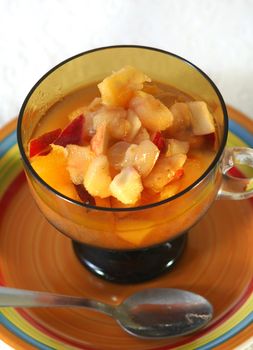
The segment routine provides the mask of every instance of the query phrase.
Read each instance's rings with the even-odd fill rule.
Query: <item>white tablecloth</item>
[[[97,47],[116,44],[137,44],[158,47],[178,54],[188,59],[197,65],[210,75],[222,93],[226,101],[252,117],[253,109],[253,0],[74,0],[0,0],[0,127],[17,114],[26,95],[35,82],[50,68],[66,58],[83,51]]]

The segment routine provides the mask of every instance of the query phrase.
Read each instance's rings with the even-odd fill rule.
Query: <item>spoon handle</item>
[[[85,298],[79,297],[75,297],[64,295],[42,292],[33,291],[11,288],[4,287],[0,287],[0,307],[52,307],[83,307],[97,310],[112,316],[113,314],[114,307],[110,305],[97,301]]]

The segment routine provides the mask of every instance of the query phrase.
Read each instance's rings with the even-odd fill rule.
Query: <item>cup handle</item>
[[[231,148],[226,148],[221,165],[222,177],[222,181],[220,189],[219,188],[217,199],[221,199],[240,200],[249,198],[253,196],[253,178],[239,178],[233,176],[227,173],[231,168],[237,165],[246,165],[253,168],[253,149],[245,147],[235,147]]]

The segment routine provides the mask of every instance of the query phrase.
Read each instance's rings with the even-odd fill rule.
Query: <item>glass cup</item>
[[[112,46],[88,51],[73,57],[59,64],[42,77],[29,93],[24,102],[20,112],[18,123],[18,143],[30,189],[38,206],[48,221],[57,229],[69,237],[72,241],[74,251],[81,263],[93,273],[102,278],[119,283],[132,283],[145,281],[155,277],[170,269],[182,254],[185,246],[189,229],[197,223],[216,199],[245,199],[253,196],[253,190],[244,191],[251,179],[239,179],[228,176],[229,169],[237,164],[246,164],[253,167],[253,150],[248,148],[235,148],[225,149],[228,130],[228,116],[222,96],[210,78],[196,66],[184,59],[171,53],[152,48],[137,46]],[[31,166],[27,153],[29,141],[38,123],[48,109],[68,94],[92,83],[100,81],[125,65],[131,65],[144,72],[155,81],[171,85],[207,103],[215,119],[219,146],[215,157],[206,171],[187,188],[172,197],[162,201],[139,207],[127,208],[116,208],[98,207],[75,201],[61,194],[42,180]],[[128,239],[131,235],[135,237],[135,245],[130,244]]]

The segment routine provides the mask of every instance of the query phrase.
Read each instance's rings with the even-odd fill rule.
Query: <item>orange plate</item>
[[[190,336],[156,341],[140,340],[129,335],[119,328],[115,321],[102,314],[83,309],[22,309],[4,308],[0,309],[0,339],[15,349],[88,349],[110,350],[179,349],[233,349],[238,345],[248,341],[253,332],[252,322],[253,298],[253,228],[252,201],[217,201],[204,218],[190,233],[186,250],[182,258],[171,272],[153,281],[137,285],[118,285],[105,282],[93,276],[81,266],[73,252],[70,240],[50,226],[39,212],[29,192],[22,169],[15,137],[15,120],[4,128],[0,134],[0,194],[1,198],[0,249],[0,284],[11,287],[45,291],[95,298],[108,303],[116,304],[132,293],[145,287],[166,287],[181,288],[199,293],[210,300],[214,307],[215,312],[213,321],[204,329]],[[228,145],[242,145],[252,140],[252,122],[235,110],[229,108],[230,117],[237,122],[232,121]]]

